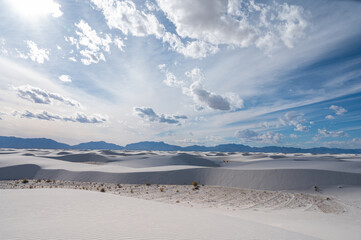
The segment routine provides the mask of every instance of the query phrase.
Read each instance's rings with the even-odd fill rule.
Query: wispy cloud
[[[60,81],[65,82],[72,82],[72,80],[70,76],[68,75],[61,75],[58,77]]]
[[[342,115],[348,111],[344,108],[336,105],[331,105],[329,109],[333,110],[334,112],[335,110],[335,114],[338,115]]]
[[[51,104],[57,102],[61,103],[75,107],[81,107],[80,103],[74,100],[65,97],[57,93],[48,92],[48,91],[28,85],[21,85],[23,86],[13,87],[17,92],[18,96],[23,99],[27,100],[34,103],[43,104]]]
[[[239,130],[235,132],[235,137],[241,140],[248,142],[258,142],[271,144],[269,143],[280,143],[281,141],[284,137],[282,134],[273,132],[267,132],[263,134],[259,134],[259,133],[249,129],[244,129],[246,130]]]
[[[35,42],[28,40],[26,41],[25,41],[29,50],[28,52],[24,53],[23,53],[18,50],[18,56],[21,58],[27,59],[30,58],[31,60],[40,64],[43,64],[45,60],[49,61],[50,50],[38,48],[37,44]]]
[[[179,120],[183,119],[181,120],[187,119],[187,116],[183,115],[170,115],[160,114],[155,113],[153,109],[148,107],[137,107],[135,108],[134,109],[134,113],[138,116],[151,122],[165,123],[172,124],[180,124]]]
[[[43,120],[52,121],[58,120],[68,122],[89,123],[96,124],[101,123],[105,123],[107,120],[107,118],[99,115],[95,115],[89,116],[83,113],[77,113],[73,116],[62,116],[54,114],[48,113],[47,111],[43,111],[39,113],[34,113],[27,110],[23,113],[15,111],[12,116],[19,116],[20,118],[35,119]]]
[[[302,124],[307,120],[304,119],[304,115],[302,113],[298,113],[294,111],[289,112],[285,113],[284,117],[280,118],[279,120],[283,126],[295,126],[294,131],[305,132],[309,131],[309,127]]]
[[[123,48],[125,45],[121,38],[117,37],[113,40],[111,34],[105,34],[97,33],[97,31],[91,28],[89,24],[83,20],[81,20],[77,23],[75,23],[77,30],[76,32],[77,38],[73,37],[65,37],[65,40],[71,44],[71,45],[75,45],[77,49],[80,49],[80,53],[82,56],[81,62],[85,65],[89,65],[93,63],[97,63],[100,61],[106,61],[104,53],[110,53],[110,45],[113,44],[123,51]],[[68,59],[75,62],[77,60],[73,57]]]
[[[339,131],[329,131],[324,128],[325,129],[318,129],[318,133],[316,137],[316,138],[329,137],[334,137],[332,138],[340,137],[344,137],[349,136],[345,132],[341,130]]]

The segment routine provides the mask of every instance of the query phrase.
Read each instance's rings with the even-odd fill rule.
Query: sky
[[[182,146],[197,145],[210,146],[229,143],[263,146],[361,148],[361,1],[328,1],[324,0],[284,1],[216,0],[73,0],[0,0],[0,135],[30,138],[44,137],[70,144],[92,141],[104,141],[122,145],[142,141],[161,141]]]

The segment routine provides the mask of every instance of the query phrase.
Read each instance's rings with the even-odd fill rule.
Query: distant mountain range
[[[122,146],[102,141],[94,142],[87,142],[72,146],[67,144],[57,142],[51,139],[43,138],[23,138],[0,136],[0,148],[32,149],[66,149],[93,150],[97,149],[108,150],[132,150],[165,151],[202,151],[225,152],[268,152],[291,153],[309,153],[320,154],[325,153],[338,154],[342,153],[353,154],[361,154],[361,149],[350,149],[328,148],[323,147],[306,149],[289,147],[268,146],[266,147],[252,147],[240,144],[225,144],[209,147],[196,145],[184,147],[179,147],[181,146],[167,144],[163,142],[156,142],[148,141],[129,144],[124,147]]]

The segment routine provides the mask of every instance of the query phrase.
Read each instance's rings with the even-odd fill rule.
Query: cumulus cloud
[[[260,134],[254,131],[249,129],[244,129],[246,130],[240,130],[235,132],[235,137],[236,137],[244,141],[258,142],[265,143],[277,143],[281,142],[282,138],[284,137],[282,134],[273,132],[267,132],[263,134]]]
[[[198,82],[194,82],[190,87],[190,91],[196,101],[206,104],[209,108],[217,110],[230,110],[230,104],[228,100],[220,95],[218,95],[203,88],[202,84]]]
[[[73,116],[62,116],[54,114],[49,113],[45,111],[43,111],[39,113],[34,113],[27,110],[26,111],[22,113],[17,111],[12,114],[15,116],[19,116],[20,118],[35,119],[43,120],[52,121],[58,120],[68,122],[89,123],[95,124],[99,123],[103,123],[107,121],[107,118],[103,116],[98,115],[88,116],[86,114],[82,113],[77,113]]]
[[[348,111],[344,108],[336,105],[332,105],[328,108],[330,109],[336,112],[334,113],[337,115],[342,115]]]
[[[328,115],[324,118],[330,120],[332,120],[336,118],[332,115]]]
[[[151,122],[155,122],[173,124],[180,124],[179,120],[183,119],[181,120],[187,119],[187,116],[183,115],[170,115],[160,114],[160,115],[154,112],[155,111],[151,108],[145,107],[137,107],[133,109],[135,114],[138,116]]]
[[[168,86],[171,87],[178,87],[183,88],[185,86],[185,82],[177,79],[177,78],[173,73],[169,72],[165,64],[160,64],[162,65],[158,65],[159,70],[164,73],[166,77],[167,78],[162,81]]]
[[[170,45],[170,49],[181,54],[182,54],[187,57],[196,58],[204,58],[210,55],[217,53],[219,50],[218,46],[199,40],[191,41],[187,41],[185,45],[182,41],[176,34],[165,32],[162,38],[163,42],[167,43]]]
[[[302,113],[299,113],[293,111],[285,113],[284,117],[280,118],[279,120],[282,125],[287,126],[295,126],[294,131],[307,132],[309,129],[309,127],[302,124],[305,120]]]
[[[56,102],[59,102],[68,105],[76,107],[81,107],[80,103],[74,100],[64,97],[61,95],[57,93],[52,93],[45,90],[28,85],[21,85],[23,86],[14,87],[14,90],[16,90],[19,97],[34,103],[45,104],[52,104]]]
[[[199,68],[195,68],[190,71],[185,73],[186,76],[192,79],[193,83],[188,86],[186,82],[178,79],[173,73],[169,72],[165,64],[157,66],[164,74],[165,72],[166,79],[163,81],[167,86],[180,88],[182,89],[182,93],[188,96],[192,97],[196,104],[195,108],[198,112],[204,109],[203,105],[215,110],[222,110],[224,111],[234,109],[239,109],[243,108],[243,100],[237,95],[233,93],[228,93],[223,96],[210,91],[205,88],[202,83],[205,78],[203,73]]]
[[[61,80],[63,82],[72,82],[72,80],[70,76],[68,75],[61,75],[58,77],[60,81]]]
[[[254,44],[258,47],[263,48],[271,48],[282,42],[287,47],[292,48],[297,40],[303,37],[307,24],[303,8],[299,6],[291,5],[284,3],[282,4],[277,2],[257,3],[253,1],[243,1],[201,0],[197,1],[189,0],[157,0],[158,5],[172,23],[176,26],[176,30],[179,36],[183,38],[190,38],[209,43],[214,45],[225,44],[241,47],[247,47]]]
[[[349,136],[345,132],[341,130],[339,131],[329,131],[324,128],[325,129],[318,129],[318,133],[316,137],[319,138],[324,137],[328,138],[326,137],[334,137],[332,138],[340,137],[344,137]]]
[[[77,28],[76,35],[77,33],[77,38],[71,37],[65,37],[65,40],[71,44],[71,45],[75,45],[77,49],[84,48],[79,52],[82,56],[81,62],[85,65],[89,65],[93,63],[97,63],[100,61],[106,61],[104,54],[104,52],[109,53],[110,51],[110,45],[114,43],[119,49],[123,51],[124,44],[121,38],[117,37],[112,40],[112,36],[109,34],[98,34],[95,30],[91,28],[89,24],[83,20],[81,20],[77,23],[74,24]],[[69,60],[76,61],[76,59],[74,58]]]
[[[213,44],[201,40],[187,41],[184,44],[177,34],[166,31],[164,25],[160,23],[154,14],[138,10],[134,2],[127,0],[123,1],[109,0],[91,0],[97,9],[101,10],[107,22],[108,27],[111,29],[119,29],[123,34],[127,35],[129,34],[138,37],[153,36],[168,44],[170,49],[179,53],[187,57],[198,58],[203,58],[218,51],[218,47]]]
[[[16,49],[17,52],[19,57],[22,58],[26,59],[30,58],[31,60],[40,64],[43,64],[45,60],[49,61],[49,56],[50,52],[48,49],[44,49],[38,48],[37,44],[35,42],[28,40],[24,42],[26,43],[29,50],[27,53],[23,53]]]

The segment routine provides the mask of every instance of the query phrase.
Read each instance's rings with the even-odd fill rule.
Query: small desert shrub
[[[318,191],[320,189],[316,186],[312,187],[314,188],[314,191]]]
[[[179,191],[180,190],[176,190],[177,194]]]
[[[23,181],[21,182],[25,184],[29,182],[27,178],[25,178],[22,180]]]
[[[33,185],[30,185],[29,188],[32,189],[33,189]]]
[[[191,189],[194,191],[195,190],[199,190],[199,186],[195,186]]]
[[[130,193],[134,193],[132,188],[130,191]]]
[[[198,186],[198,183],[195,181],[193,181],[192,184],[195,188],[196,187]]]
[[[160,188],[159,188],[162,193],[164,190],[164,188],[162,187]]]
[[[147,181],[146,186],[149,186],[152,185],[148,182]]]
[[[100,192],[105,192],[105,190],[106,189],[102,188],[101,187]]]
[[[50,180],[46,180],[46,183],[50,183],[52,181]]]
[[[176,203],[179,203],[181,201],[177,200]]]

